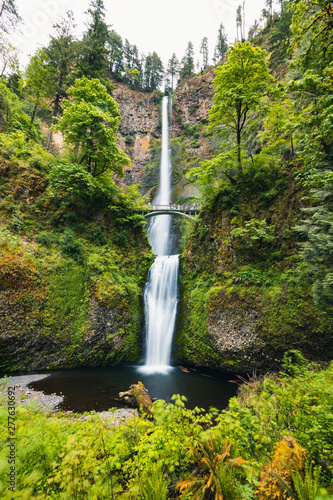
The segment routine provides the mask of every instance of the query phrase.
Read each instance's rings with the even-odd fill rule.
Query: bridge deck
[[[163,205],[149,204],[144,210],[143,208],[143,212],[148,213],[152,212],[167,213],[172,213],[172,211],[175,211],[180,213],[189,214],[193,214],[195,215],[200,212],[198,206],[194,204],[190,205],[182,205],[176,204]]]

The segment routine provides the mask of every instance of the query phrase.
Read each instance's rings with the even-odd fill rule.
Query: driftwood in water
[[[148,413],[149,415],[153,403],[151,398],[148,393],[147,389],[144,387],[143,383],[139,381],[138,384],[131,384],[129,391],[121,392],[120,391],[119,396],[120,400],[125,402],[125,403],[129,404],[133,407],[137,408],[144,413]]]

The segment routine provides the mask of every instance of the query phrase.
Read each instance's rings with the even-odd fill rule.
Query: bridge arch
[[[155,216],[162,215],[173,215],[182,216],[192,219],[190,220],[195,220],[196,216],[195,218],[196,213],[198,212],[194,212],[195,214],[194,216],[184,212],[172,209],[173,210],[167,209],[169,210],[156,210],[145,213],[143,213],[143,216],[147,219]]]

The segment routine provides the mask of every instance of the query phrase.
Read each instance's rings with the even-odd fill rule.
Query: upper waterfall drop
[[[162,103],[162,147],[160,163],[159,185],[159,189],[157,194],[153,201],[154,204],[161,205],[168,205],[171,198],[171,185],[172,165],[170,156],[169,141],[168,105],[168,97],[164,97]],[[151,246],[155,255],[167,255],[171,252],[170,237],[170,227],[171,217],[168,215],[161,215],[152,219],[148,229],[148,235]]]
[[[148,229],[148,237],[156,258],[149,272],[144,294],[146,341],[146,354],[145,365],[139,369],[148,373],[164,373],[170,369],[170,362],[172,339],[176,321],[178,298],[179,255],[171,255],[170,229],[171,215],[160,215],[153,217]],[[170,157],[169,140],[168,109],[168,97],[164,97],[162,103],[162,148],[160,166],[160,175],[159,192],[152,203],[168,205],[171,198],[171,182],[172,166]]]

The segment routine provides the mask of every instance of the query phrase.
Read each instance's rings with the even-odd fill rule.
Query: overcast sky
[[[184,56],[187,44],[190,40],[195,45],[196,63],[200,55],[199,50],[202,39],[206,36],[209,41],[209,56],[212,57],[217,38],[218,30],[220,23],[224,24],[229,43],[234,43],[236,34],[235,19],[237,7],[243,0],[170,0],[166,1],[154,0],[104,0],[106,11],[106,21],[123,39],[127,38],[132,45],[136,44],[140,52],[146,54],[156,51],[166,65],[173,53],[180,59]],[[73,10],[77,25],[77,34],[79,38],[85,28],[86,14],[90,0],[16,0],[19,12],[25,23],[19,27],[11,37],[14,44],[21,52],[22,65],[28,62],[28,54],[32,55],[37,48],[48,43],[49,35],[52,31],[52,25],[69,10]],[[261,11],[265,6],[265,0],[245,0],[245,17],[247,30],[253,23],[254,19],[260,19]]]

